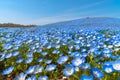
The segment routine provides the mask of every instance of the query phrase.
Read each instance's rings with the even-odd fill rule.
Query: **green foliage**
[[[0,27],[35,27],[37,25],[24,25],[11,23],[2,23],[4,24],[0,24]]]

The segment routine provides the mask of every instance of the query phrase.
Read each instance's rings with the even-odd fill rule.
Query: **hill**
[[[74,20],[66,21],[54,23],[45,25],[43,26],[50,26],[57,27],[55,26],[68,27],[70,26],[71,28],[71,26],[76,27],[74,26],[81,27],[94,27],[92,26],[97,27],[120,27],[120,19],[119,18],[115,18],[103,17],[96,17],[90,18],[92,17],[86,17],[88,18],[83,18]]]

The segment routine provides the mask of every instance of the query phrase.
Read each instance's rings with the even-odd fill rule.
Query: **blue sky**
[[[56,22],[69,20],[81,18],[86,17],[118,17],[119,19],[120,15],[120,0],[0,0],[0,23],[10,22],[14,23],[25,24],[37,24],[41,25],[49,23],[53,23]]]

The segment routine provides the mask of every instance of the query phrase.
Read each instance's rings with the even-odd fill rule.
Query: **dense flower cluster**
[[[0,73],[3,77],[6,75],[12,75],[14,79],[15,80],[47,80],[51,79],[54,80],[58,80],[60,76],[62,78],[60,79],[67,78],[68,78],[72,80],[92,80],[96,79],[107,80],[116,80],[119,78],[120,74],[120,33],[116,31],[104,30],[96,30],[94,31],[82,30],[74,28],[62,28],[64,29],[58,28],[52,28],[50,29],[46,27],[44,30],[44,28],[40,28],[40,30],[36,30],[36,32],[32,31],[33,30],[24,31],[20,29],[12,32],[1,32],[0,35],[0,69],[1,73]],[[112,77],[113,79],[110,78]]]

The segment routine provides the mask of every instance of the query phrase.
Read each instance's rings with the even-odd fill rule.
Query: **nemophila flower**
[[[116,60],[116,61],[112,63],[114,64],[112,64],[114,69],[118,71],[120,71],[120,60]]]
[[[108,48],[112,49],[113,47],[113,45],[108,45]]]
[[[81,52],[86,52],[86,49],[82,49]]]
[[[25,60],[25,64],[28,64],[32,62],[33,61],[33,57],[29,57],[27,58],[29,59]]]
[[[82,53],[80,53],[80,57],[87,57],[88,55],[88,53],[86,52]]]
[[[19,52],[16,52],[12,53],[12,56],[16,56],[19,55]]]
[[[83,58],[77,57],[71,61],[72,65],[74,66],[78,66],[86,61],[85,60],[84,58]]]
[[[105,62],[104,65],[113,65],[113,62]]]
[[[46,70],[48,71],[52,71],[56,69],[56,65],[54,64],[49,64],[48,66],[47,64]]]
[[[93,68],[92,67],[91,72],[94,77],[99,79],[104,77],[104,75],[100,70],[99,68]]]
[[[14,67],[12,66],[2,71],[2,75],[6,75],[11,73],[13,71]]]
[[[37,49],[37,51],[38,53],[42,52],[42,49]]]
[[[37,79],[35,75],[31,75],[33,76],[29,77],[26,79],[24,80],[37,80]]]
[[[71,52],[71,57],[79,57],[80,56],[80,52],[73,52],[72,54]]]
[[[112,73],[114,70],[112,65],[103,65],[103,70],[107,73]]]
[[[64,46],[68,44],[65,42],[60,43]]]
[[[51,53],[54,54],[59,54],[61,52],[59,50],[55,50]]]
[[[40,80],[48,80],[48,76],[41,76],[37,79]]]
[[[70,76],[74,74],[75,70],[74,66],[70,64],[68,66],[67,64],[63,70],[63,74],[66,76]]]
[[[57,43],[55,46],[56,49],[59,49],[60,47],[59,43],[58,45]]]
[[[79,50],[80,48],[80,46],[79,45],[74,45],[75,49],[75,50]]]
[[[44,59],[45,58],[40,58],[36,61],[38,62],[42,62]]]
[[[79,67],[73,67],[75,68],[75,72],[78,72],[80,70]]]
[[[5,53],[1,53],[3,54],[0,54],[0,61],[3,61],[5,58]]]
[[[47,64],[49,64],[53,61],[51,60],[46,60],[45,63]]]
[[[25,79],[27,75],[23,73],[21,73],[17,76],[16,76],[14,80],[25,80]]]
[[[90,76],[82,75],[80,79],[81,80],[94,80],[93,77],[94,76]]]
[[[52,43],[49,43],[48,45],[47,43],[45,47],[48,49],[50,49],[52,47]]]
[[[82,70],[90,69],[90,64],[88,63],[84,63],[80,65],[80,68],[84,69]]]
[[[45,56],[49,53],[45,52],[41,52],[42,57],[43,56]]]
[[[35,50],[35,46],[33,45],[31,45],[30,48],[31,50]]]
[[[113,52],[114,51],[117,52],[118,50],[119,52],[120,48],[114,48]]]
[[[67,61],[69,57],[67,56],[60,56],[60,57],[57,61],[58,64],[63,64]]]
[[[20,47],[16,45],[15,45],[13,48],[13,50],[16,50]]]
[[[37,49],[41,46],[38,45],[36,45],[36,49]]]
[[[5,55],[5,58],[9,58],[12,57],[12,53],[9,53]]]
[[[43,71],[43,67],[39,65],[35,65],[34,74],[35,74],[39,73]]]
[[[79,38],[78,40],[77,38],[75,41],[74,39],[74,43],[79,44],[80,42]]]
[[[103,53],[111,53],[113,51],[111,49],[107,48],[106,47],[103,51]]]
[[[115,59],[119,59],[120,56],[116,55],[118,56],[113,56],[112,54],[111,58],[117,60]]]
[[[74,49],[73,48],[73,45],[69,45],[68,48],[70,50]]]
[[[23,62],[24,59],[23,58],[19,58],[16,62],[16,63],[20,63]]]
[[[94,51],[93,55],[94,53],[94,56],[100,56],[102,54],[101,51]]]
[[[120,42],[116,42],[114,45],[115,47],[119,47],[120,46]]]
[[[89,47],[92,45],[90,44],[85,45],[88,47]]]
[[[6,50],[7,50],[11,48],[12,48],[12,44],[7,43],[2,47]]]
[[[35,68],[35,66],[31,66],[26,70],[26,74],[32,74],[34,72]]]
[[[112,54],[110,53],[103,53],[103,57],[107,57],[108,58],[112,57]]]
[[[33,52],[30,52],[25,56],[29,57],[33,57]]]
[[[68,54],[71,54],[73,52],[69,51],[68,50]]]

